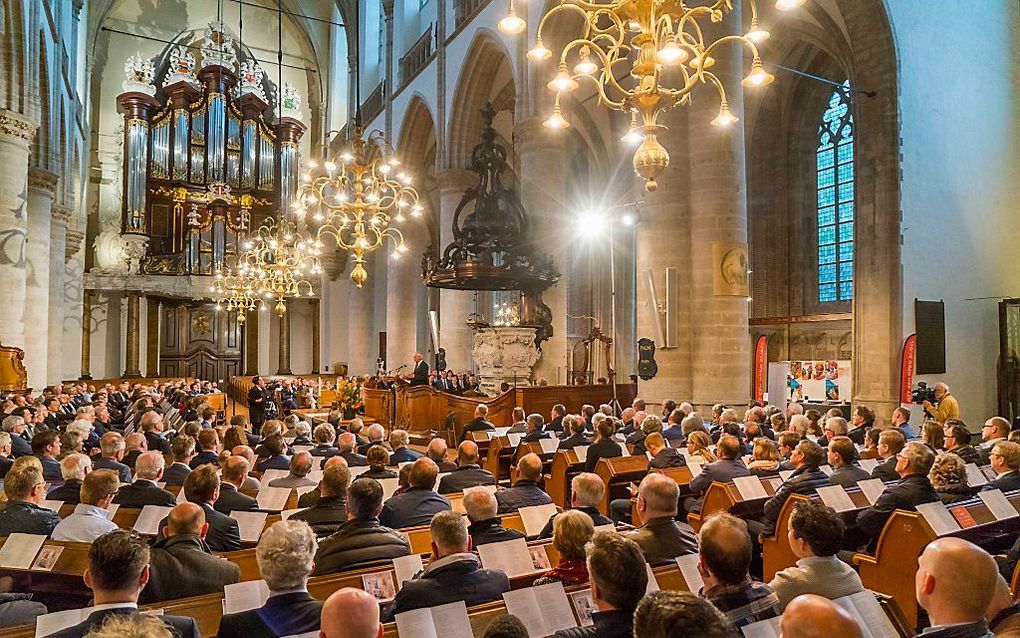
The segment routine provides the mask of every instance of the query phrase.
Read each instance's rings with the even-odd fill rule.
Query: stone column
[[[57,381],[61,377],[48,374],[49,343],[59,343],[50,339],[47,320],[52,321],[52,316],[58,314],[59,305],[51,305],[50,292],[51,252],[50,241],[50,222],[58,179],[57,175],[47,170],[33,167],[28,170],[28,180],[26,262],[26,281],[25,300],[27,320],[24,327],[25,337],[25,355],[29,387],[42,388],[50,381]],[[61,251],[59,264],[63,265],[63,251]],[[59,352],[59,346],[54,346],[54,353]]]
[[[139,323],[140,301],[140,293],[130,292],[127,296],[127,319],[126,342],[126,365],[123,377],[141,377],[139,350],[139,337],[140,327]]]
[[[292,374],[291,368],[290,345],[290,311],[283,314],[279,322],[279,363],[278,374],[285,375]]]
[[[552,257],[555,266],[563,274],[557,284],[544,291],[543,300],[552,312],[553,336],[541,344],[541,356],[534,369],[535,378],[545,378],[549,384],[566,383],[568,345],[567,341],[566,294],[568,284],[567,247],[571,231],[570,216],[565,204],[566,195],[564,137],[542,126],[542,117],[534,117],[515,124],[514,134],[520,161],[522,201],[531,221],[532,239],[538,249]]]
[[[91,294],[87,291],[83,291],[82,304],[81,358],[80,379],[85,380],[89,380],[92,378],[90,374],[91,352]]]
[[[160,316],[160,302],[156,299],[147,296],[146,301],[146,320],[147,324],[146,353],[146,377],[159,377]]]
[[[29,147],[38,127],[37,123],[19,114],[0,108],[0,173],[3,177],[0,181],[0,298],[3,302],[0,306],[0,343],[21,347],[25,347],[24,316],[26,285],[26,261],[25,257],[27,185]]]
[[[466,322],[468,317],[473,311],[473,294],[469,291],[450,290],[442,289],[440,293],[440,340],[439,347],[445,348],[447,367],[458,372],[473,369],[472,349],[474,341],[472,333]],[[473,172],[463,169],[449,169],[442,172],[437,176],[440,189],[439,197],[440,213],[440,252],[453,241],[453,224],[454,214],[464,194],[465,190],[477,184],[478,176]]]
[[[64,270],[64,296],[61,304],[64,330],[57,347],[61,347],[63,355],[60,359],[63,369],[60,379],[70,379],[81,373],[74,361],[81,356],[82,344],[78,334],[81,327],[83,312],[82,304],[85,293],[83,279],[85,252],[81,248],[84,238],[84,232],[75,227],[68,228]]]
[[[634,176],[635,199],[644,201],[639,208],[639,223],[636,229],[636,319],[636,339],[645,338],[655,340],[658,371],[655,379],[639,381],[638,396],[651,402],[666,399],[689,400],[692,394],[690,319],[693,303],[690,299],[690,257],[686,248],[690,240],[690,206],[688,198],[690,185],[690,167],[688,161],[687,107],[678,107],[659,120],[669,129],[658,138],[670,156],[670,164],[657,180],[658,188],[655,192],[644,193],[644,181]],[[660,312],[665,306],[665,274],[667,268],[676,268],[679,276],[678,313],[677,329],[673,335],[677,347],[669,348],[659,338],[659,322],[665,337],[665,316]],[[621,303],[616,320],[621,321],[626,308]],[[648,284],[650,280],[654,289],[654,296]],[[617,377],[622,383],[626,377]]]
[[[259,342],[259,310],[250,311],[246,311],[245,324],[245,360],[244,364],[245,370],[244,374],[253,376],[259,374],[258,358]]]
[[[65,314],[59,310],[65,306],[65,292],[66,254],[68,227],[73,211],[68,207],[54,206],[47,240],[49,244],[49,283],[48,288],[49,308],[53,311],[49,313],[47,330],[50,344],[58,344],[62,343]],[[52,357],[48,358],[47,376],[51,382],[63,379],[63,362],[60,357]]]
[[[309,299],[310,310],[311,330],[311,374],[319,374],[320,370],[320,352],[321,348],[320,341],[320,303],[318,298]]]
[[[724,85],[731,112],[740,120],[725,129],[709,125],[719,110],[718,100],[710,89],[694,99],[689,114],[689,137],[691,225],[689,252],[692,283],[689,303],[694,310],[690,315],[692,332],[691,371],[693,390],[691,401],[700,408],[718,402],[733,405],[745,404],[749,398],[751,361],[747,293],[747,213],[742,90],[743,64],[740,47],[720,47],[714,71]],[[739,20],[739,11],[735,11],[730,20]]]
[[[386,299],[386,317],[387,349],[386,364],[388,369],[392,369],[411,360],[417,346],[417,291],[422,286],[420,260],[413,257],[426,247],[422,246],[410,246],[411,250],[404,254],[390,252],[386,259],[388,265]]]

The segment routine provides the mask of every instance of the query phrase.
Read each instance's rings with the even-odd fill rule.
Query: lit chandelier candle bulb
[[[514,1],[510,0],[507,15],[498,22],[498,29],[502,32],[509,35],[516,35],[524,31],[527,25],[524,19],[519,16],[516,11]]]

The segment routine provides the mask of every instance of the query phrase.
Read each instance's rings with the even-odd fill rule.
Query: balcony
[[[410,47],[408,51],[399,61],[399,71],[398,92],[405,86],[424,68],[428,65],[435,53],[435,24],[429,26],[425,33]]]

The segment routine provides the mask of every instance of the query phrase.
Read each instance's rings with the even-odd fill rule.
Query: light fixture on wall
[[[561,97],[579,87],[579,81],[591,81],[596,88],[600,104],[631,115],[632,125],[624,141],[641,144],[632,155],[635,172],[645,180],[646,190],[653,191],[657,186],[656,180],[669,164],[669,154],[656,138],[667,128],[658,122],[661,115],[676,106],[690,104],[692,90],[703,83],[716,87],[720,102],[720,111],[710,124],[724,128],[738,119],[730,112],[723,83],[710,69],[715,63],[718,48],[725,45],[747,47],[752,55],[750,71],[742,83],[747,89],[769,85],[775,78],[762,67],[757,45],[770,36],[760,24],[754,0],[747,0],[751,17],[749,30],[744,35],[726,35],[714,40],[706,40],[707,23],[721,23],[732,9],[732,0],[715,0],[706,6],[689,6],[684,2],[653,0],[563,0],[545,13],[539,25],[534,46],[527,54],[533,63],[553,56],[543,39],[543,30],[549,20],[561,13],[580,14],[584,20],[581,34],[562,47],[555,77],[547,84],[556,94],[551,116],[544,123],[547,128],[561,129],[570,125],[562,114]],[[498,24],[505,33],[519,33],[525,29],[511,2],[510,14]],[[807,0],[777,0],[778,9],[793,9]],[[627,76],[636,78],[632,84],[621,80]],[[516,31],[503,28],[507,19]]]

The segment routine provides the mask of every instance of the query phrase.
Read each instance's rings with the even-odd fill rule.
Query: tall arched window
[[[833,92],[822,115],[818,131],[819,143],[816,153],[818,246],[818,300],[823,303],[849,301],[853,299],[853,262],[854,250],[853,237],[855,186],[853,120],[851,108],[849,80]]]

